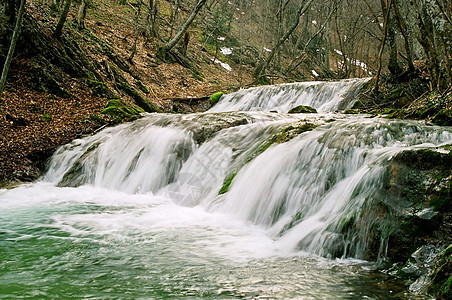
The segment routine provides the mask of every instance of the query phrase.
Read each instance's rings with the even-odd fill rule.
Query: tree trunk
[[[378,57],[378,68],[377,70],[375,83],[373,92],[375,93],[373,94],[378,94],[379,90],[379,82],[381,73],[382,65],[382,59],[384,48],[385,46],[388,33],[388,26],[389,18],[391,7],[391,2],[386,1],[387,9],[386,11],[383,28],[383,37]]]
[[[271,62],[275,54],[279,49],[282,44],[287,40],[296,28],[297,28],[300,21],[300,18],[303,14],[310,6],[313,1],[314,0],[308,0],[304,5],[300,5],[296,15],[296,19],[294,23],[286,32],[283,36],[273,48],[268,57],[265,61],[256,68],[255,73],[254,75],[256,79],[260,79],[268,66]]]
[[[19,36],[22,23],[23,17],[25,10],[25,4],[26,0],[21,0],[19,11],[14,29],[12,38],[8,53],[4,64],[0,80],[0,97],[5,87],[8,72],[13,56],[15,49],[16,44]]]
[[[409,37],[406,23],[405,19],[402,18],[399,8],[399,3],[397,3],[401,0],[394,0],[393,2],[393,6],[398,26],[401,32],[404,39],[405,49],[407,57],[408,63],[408,69],[411,73],[415,69],[413,63],[412,45],[411,45]]]
[[[435,44],[434,29],[432,20],[427,11],[426,5],[422,2],[418,18],[419,18],[419,25],[420,33],[417,37],[419,42],[422,46],[426,54],[427,62],[427,67],[430,73],[431,89],[438,86],[441,74],[439,65],[438,58],[437,50]]]
[[[207,1],[208,0],[199,0],[197,4],[193,10],[190,15],[174,38],[172,39],[168,42],[162,47],[158,50],[158,54],[164,61],[168,54],[181,39],[184,35],[188,28],[191,24],[195,18],[198,13]]]
[[[80,29],[84,29],[85,27],[85,19],[86,15],[87,1],[89,0],[81,0],[81,3],[78,10],[77,19],[78,26]]]
[[[388,68],[390,72],[393,76],[397,76],[402,73],[402,69],[398,61],[398,53],[396,41],[395,36],[395,30],[394,28],[395,22],[394,18],[390,16],[387,26],[387,38],[389,46],[389,52],[390,56],[389,59]],[[381,0],[381,3],[383,15],[386,15],[386,9],[388,9],[392,6],[389,5],[394,4],[394,0],[386,0],[391,2],[391,4],[385,4],[383,0]],[[388,7],[385,6],[388,5]]]
[[[130,55],[128,59],[129,62],[133,62],[132,61],[137,51],[137,42],[139,34],[139,21],[141,13],[141,2],[138,2],[138,8],[135,12],[135,17],[134,36],[134,41],[132,46],[132,50]]]
[[[59,20],[55,30],[53,36],[58,39],[61,37],[63,27],[67,17],[71,4],[72,1],[70,0],[66,0],[65,5],[61,14],[59,18]]]

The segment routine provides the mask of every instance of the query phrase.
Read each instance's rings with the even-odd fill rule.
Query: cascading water
[[[222,96],[219,103],[214,106],[209,110],[210,112],[233,111],[274,111],[286,113],[291,109],[299,105],[307,105],[315,108],[320,112],[331,112],[351,108],[356,101],[356,97],[369,78],[363,79],[351,79],[334,82],[309,82],[285,84],[258,87],[240,90],[236,92]]]
[[[9,190],[0,190],[0,297],[144,298],[161,298],[191,296],[203,298],[295,298],[312,299],[325,298],[388,299],[403,286],[382,287],[382,282],[391,282],[385,277],[372,272],[372,264],[357,260],[370,257],[371,231],[383,227],[390,235],[391,227],[377,214],[380,203],[402,210],[400,204],[383,195],[388,179],[388,164],[398,152],[418,148],[434,148],[452,141],[452,128],[423,125],[418,122],[389,120],[359,116],[348,117],[340,114],[283,114],[264,112],[209,112],[202,114],[181,115],[149,114],[136,121],[103,130],[95,135],[74,141],[58,149],[49,163],[49,169],[41,181]],[[309,104],[322,111],[342,109],[353,103],[340,104],[343,99],[332,94],[354,94],[366,80],[353,80],[330,84],[300,84],[261,88],[224,97],[212,110],[270,110],[287,111],[292,105]],[[305,94],[317,95],[311,99],[303,99]],[[332,260],[335,256],[349,259]],[[386,241],[381,239],[383,250]],[[270,104],[263,106],[266,98]]]

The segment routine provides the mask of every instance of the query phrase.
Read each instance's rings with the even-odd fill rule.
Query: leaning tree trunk
[[[61,14],[57,25],[53,35],[54,35],[55,38],[59,39],[61,36],[63,27],[67,17],[71,4],[72,0],[66,0],[64,8]]]
[[[85,19],[86,15],[87,1],[89,0],[81,0],[81,3],[79,7],[77,17],[77,21],[79,29],[84,29],[85,27]]]
[[[15,49],[16,44],[19,36],[22,23],[23,17],[25,10],[25,4],[26,0],[21,0],[19,11],[14,29],[13,34],[8,52],[3,68],[0,80],[0,97],[5,87],[7,76],[12,59]]]
[[[294,23],[286,32],[283,36],[272,49],[267,59],[261,64],[257,67],[254,74],[256,79],[260,79],[267,68],[271,62],[275,54],[279,49],[283,43],[287,40],[296,28],[297,28],[300,21],[300,17],[305,13],[310,6],[313,1],[314,0],[308,0],[304,5],[300,5],[299,10],[298,10],[296,15],[296,19]]]
[[[167,58],[168,54],[181,39],[195,18],[198,13],[207,1],[208,0],[199,0],[196,6],[193,10],[188,18],[182,26],[178,33],[175,36],[175,37],[168,42],[158,50],[158,56],[164,60]]]

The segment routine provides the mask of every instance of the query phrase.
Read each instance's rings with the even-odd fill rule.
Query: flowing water
[[[148,114],[137,121],[106,129],[92,136],[77,140],[60,148],[51,159],[48,171],[39,182],[28,184],[9,190],[0,190],[0,298],[91,298],[95,299],[134,298],[155,299],[184,297],[222,299],[244,298],[283,299],[389,299],[425,299],[405,292],[403,284],[375,271],[376,263],[365,261],[369,251],[368,229],[374,225],[372,216],[364,217],[361,212],[379,197],[388,163],[393,155],[406,149],[433,148],[452,141],[452,128],[423,125],[418,122],[388,120],[328,113],[287,115],[278,113],[243,111],[239,112],[211,112],[187,115]],[[241,110],[286,110],[281,99],[289,99],[296,104],[302,103],[306,93],[317,95],[315,99],[305,100],[317,108],[338,107],[342,97],[331,96],[331,90],[354,93],[360,87],[356,80],[326,84],[297,84],[294,92],[286,86],[276,94],[271,86],[252,90],[259,98],[248,97]],[[243,101],[243,91],[222,98],[212,110],[229,110],[229,103]],[[357,229],[347,235],[343,233],[344,222],[354,221]],[[260,105],[262,96],[275,104],[266,108]],[[379,256],[384,257],[385,243],[383,239]],[[286,137],[284,144],[277,139]]]

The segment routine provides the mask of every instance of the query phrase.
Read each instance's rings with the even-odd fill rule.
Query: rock
[[[112,117],[111,123],[115,124],[119,123],[123,121],[130,121],[138,118],[144,111],[143,109],[136,107],[132,105],[127,105],[119,99],[110,100],[102,112],[102,114]]]
[[[289,110],[288,114],[295,113],[317,113],[317,110],[314,108],[309,106],[299,105]]]
[[[217,92],[219,93],[216,93],[211,96],[210,95],[209,101],[210,99],[211,106],[215,105],[220,99],[223,95],[225,93],[221,92]]]

